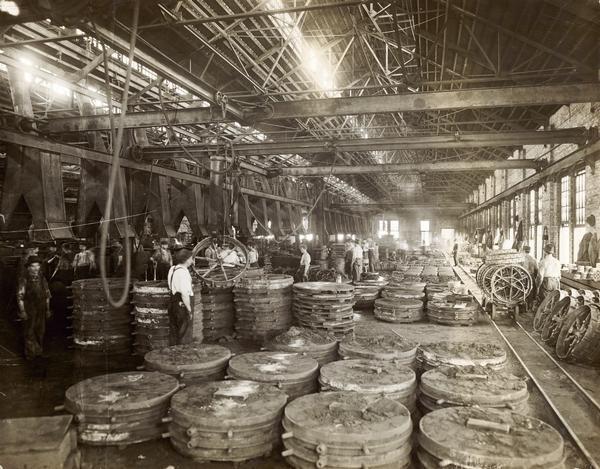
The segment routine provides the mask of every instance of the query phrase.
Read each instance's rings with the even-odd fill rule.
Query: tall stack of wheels
[[[274,448],[279,445],[281,433],[280,429],[282,413],[287,400],[286,393],[272,386],[250,381],[216,381],[187,387],[175,395],[171,402],[169,432],[171,443],[177,452],[198,462],[218,461],[229,462],[240,462],[262,457],[268,457]]]
[[[283,422],[284,432],[282,436],[284,447],[282,454],[290,466],[297,469],[332,468],[340,468],[404,469],[410,466],[412,424],[409,411],[401,403],[374,395],[348,392],[328,392],[305,396],[294,401],[285,407]]]
[[[339,355],[344,359],[355,358],[360,358],[373,360],[392,361],[397,364],[407,366],[413,368],[416,366],[416,360],[418,344],[394,334],[374,334],[370,335],[366,334],[357,335],[346,338],[340,342],[338,350]]]
[[[528,401],[529,395],[526,380],[503,371],[495,371],[483,366],[440,366],[424,373],[421,377],[419,391],[419,403],[423,413],[447,407],[460,406],[474,406],[510,410],[518,413],[525,414],[529,411]]]
[[[176,377],[182,384],[191,385],[209,381],[220,380],[224,378],[228,362],[231,357],[230,349],[217,345],[192,343],[190,344],[170,346],[147,353],[144,358],[144,365],[147,370],[161,372]]]
[[[201,298],[203,331],[204,340],[209,341],[215,341],[224,337],[229,337],[233,335],[233,331],[235,318],[235,311],[233,291],[233,287],[226,287],[206,286],[202,287]]]
[[[338,359],[338,343],[335,337],[323,331],[294,326],[287,331],[277,336],[265,344],[266,350],[296,353],[314,359],[322,366]]]
[[[261,343],[268,340],[289,328],[292,322],[292,294],[291,289],[294,280],[292,276],[271,274],[258,278],[245,278],[239,281],[234,288],[234,298],[236,314],[235,329],[236,335],[240,338]]]
[[[72,282],[73,302],[73,324],[74,344],[76,351],[75,361],[78,365],[85,366],[89,365],[94,366],[105,362],[106,356],[123,357],[131,355],[131,305],[128,299],[123,306],[116,308],[109,303],[103,288],[101,279],[84,279]],[[121,296],[124,284],[124,279],[110,277],[107,281],[112,298],[116,298]]]
[[[228,370],[228,377],[238,380],[250,380],[274,385],[285,392],[291,400],[303,395],[317,391],[317,382],[319,363],[315,360],[295,353],[275,352],[257,352],[238,355],[230,360]]]
[[[417,458],[421,468],[428,469],[437,469],[441,467],[460,468],[474,468],[565,469],[565,455],[563,439],[558,431],[543,421],[516,413],[473,407],[454,407],[434,411],[422,417],[419,423],[419,446]]]
[[[379,395],[400,402],[413,414],[416,409],[416,393],[417,385],[415,372],[408,367],[388,361],[357,359],[349,359],[331,363],[322,367],[320,371],[319,381],[322,391],[348,391]]]
[[[170,295],[166,281],[149,281],[145,282],[135,282],[133,286],[132,298],[135,328],[134,350],[136,355],[143,356],[148,352],[155,349],[159,349],[169,345],[169,327],[168,308]]]
[[[96,376],[78,383],[68,388],[65,395],[65,409],[74,415],[77,422],[78,440],[83,443],[100,446],[109,445],[125,445],[163,438],[167,429],[165,421],[171,398],[181,387],[174,377],[156,372],[127,372]]]

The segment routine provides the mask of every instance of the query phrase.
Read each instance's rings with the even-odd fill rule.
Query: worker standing
[[[20,277],[17,292],[17,302],[19,310],[18,316],[25,322],[24,327],[24,343],[25,347],[24,352],[27,360],[32,360],[42,356],[43,348],[43,343],[46,327],[46,320],[50,318],[51,314],[50,309],[50,294],[47,282],[41,272],[41,264],[40,259],[36,256],[31,256],[26,261],[24,277]]]
[[[458,258],[458,253],[459,247],[457,238],[456,240],[455,238],[454,243],[452,253],[453,254],[454,266],[458,266],[459,265]]]
[[[170,298],[168,307],[169,325],[169,345],[177,345],[190,343],[192,341],[193,325],[194,296],[192,283],[192,279],[189,269],[193,260],[192,255],[192,251],[186,248],[180,248],[176,253],[177,264],[171,267],[168,272],[167,277],[168,286],[170,293]]]
[[[538,304],[540,304],[549,293],[560,289],[561,267],[560,261],[553,256],[554,246],[551,242],[544,246],[545,255],[539,264],[538,273]]]
[[[258,263],[259,255],[258,251],[254,242],[250,241],[247,245],[248,247],[248,260],[250,267],[258,267]]]
[[[155,252],[152,257],[152,260],[155,266],[155,274],[156,280],[166,280],[169,271],[173,265],[173,261],[171,253],[169,250],[169,243],[168,239],[161,239],[160,246]]]
[[[345,242],[344,263],[344,272],[348,278],[352,278],[352,264],[354,244],[353,241],[350,240]]]
[[[530,247],[526,244],[523,248],[524,254],[523,267],[527,270],[531,277],[532,281],[532,288],[530,293],[526,299],[526,304],[528,311],[532,310],[536,295],[536,289],[538,270],[538,265],[537,261],[530,253]]]
[[[360,282],[363,268],[363,250],[359,240],[356,240],[353,250],[352,263],[352,278],[353,282]]]
[[[308,282],[308,274],[310,267],[311,261],[311,257],[307,250],[307,246],[301,243],[300,248],[301,256],[299,268],[296,275],[298,281],[304,282]]]
[[[86,241],[79,242],[79,252],[75,254],[73,262],[74,276],[75,280],[90,278],[92,275],[96,268],[95,256],[93,252],[89,250]]]

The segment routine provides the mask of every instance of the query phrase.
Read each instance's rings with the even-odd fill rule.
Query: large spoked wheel
[[[555,346],[563,324],[570,313],[580,306],[578,301],[574,298],[570,297],[566,297],[559,301],[554,308],[551,314],[547,318],[541,332],[541,340],[550,346]]]
[[[560,291],[559,290],[548,293],[538,307],[533,321],[533,327],[534,331],[539,332],[543,329],[544,324],[548,316],[553,310],[555,306],[565,295]]]
[[[531,290],[532,286],[532,280],[530,274],[523,268],[517,265],[504,265],[497,268],[492,277],[491,282],[491,289],[493,301],[509,306],[515,306],[524,302]]]
[[[491,282],[493,275],[498,267],[498,265],[482,264],[478,270],[476,276],[477,283],[481,289],[483,293],[488,299],[492,299]]]
[[[570,359],[574,349],[580,344],[591,323],[591,317],[592,311],[590,305],[585,305],[576,309],[568,315],[561,329],[557,339],[556,350],[557,356],[562,359]]]
[[[249,267],[248,252],[245,246],[236,239],[228,236],[222,236],[218,238],[208,237],[197,243],[192,252],[192,256],[194,260],[192,267],[199,279],[210,287],[227,287],[231,286],[244,275]],[[223,260],[218,257],[214,259],[201,256],[207,248],[212,248],[216,253],[219,240],[221,243],[229,243],[241,251],[245,259],[245,264],[238,266],[223,263]],[[209,264],[208,268],[199,267],[196,262],[197,260],[205,261]]]

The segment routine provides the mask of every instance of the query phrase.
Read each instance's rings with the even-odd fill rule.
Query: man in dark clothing
[[[141,281],[147,281],[150,277],[147,276],[150,259],[151,255],[145,248],[143,243],[139,242],[135,253],[133,259],[133,266],[132,277],[137,279]]]
[[[160,247],[156,251],[152,257],[155,266],[156,280],[166,280],[169,270],[173,264],[172,256],[169,250],[169,239],[163,239],[160,243]]]
[[[49,283],[50,279],[54,276],[57,269],[60,258],[57,246],[55,242],[52,242],[48,248],[48,252],[44,258],[43,268],[44,276]]]
[[[189,270],[193,262],[192,251],[186,248],[182,248],[176,251],[176,256],[177,264],[171,267],[167,276],[168,287],[171,295],[168,307],[169,325],[169,345],[176,345],[190,343],[193,338],[193,325],[194,295],[191,276]]]
[[[24,331],[25,355],[26,359],[31,360],[42,356],[43,348],[43,343],[46,326],[46,321],[51,315],[49,306],[50,294],[46,280],[41,273],[41,264],[40,260],[36,255],[28,258],[26,265],[26,271],[23,277],[19,279],[17,294],[17,300],[19,311],[18,317],[24,321]]]
[[[452,251],[453,255],[454,265],[457,266],[459,265],[458,258],[458,253],[459,245],[458,247],[458,242],[455,238],[454,243],[453,249]]]

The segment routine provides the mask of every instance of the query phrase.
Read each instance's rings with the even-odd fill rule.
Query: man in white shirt
[[[192,251],[186,248],[182,248],[175,252],[177,264],[171,267],[167,275],[168,287],[170,291],[170,299],[168,308],[169,322],[169,345],[176,345],[189,343],[192,341],[193,323],[194,297],[191,275],[189,269],[193,262]]]
[[[241,265],[240,259],[238,254],[233,247],[229,244],[224,244],[222,249],[218,256],[221,260],[224,265],[229,266],[237,266]]]
[[[363,250],[359,240],[356,240],[353,250],[352,265],[352,278],[353,282],[360,282],[363,269]]]
[[[308,282],[308,274],[311,262],[311,257],[307,250],[306,246],[302,244],[300,247],[301,256],[299,270],[298,268],[297,275],[298,279],[302,282]]]
[[[538,269],[538,304],[540,304],[549,293],[560,289],[561,267],[560,261],[553,256],[554,246],[551,242],[544,246],[545,257],[540,261]]]
[[[537,290],[536,285],[538,284],[537,280],[538,270],[538,265],[537,261],[530,253],[530,247],[526,245],[527,246],[523,246],[524,256],[523,267],[527,270],[531,277],[533,283],[532,290],[528,296],[526,300],[526,304],[529,311],[533,310],[533,304],[536,297]]]
[[[259,254],[255,244],[255,243],[251,241],[247,243],[248,251],[248,261],[251,267],[258,267]]]

